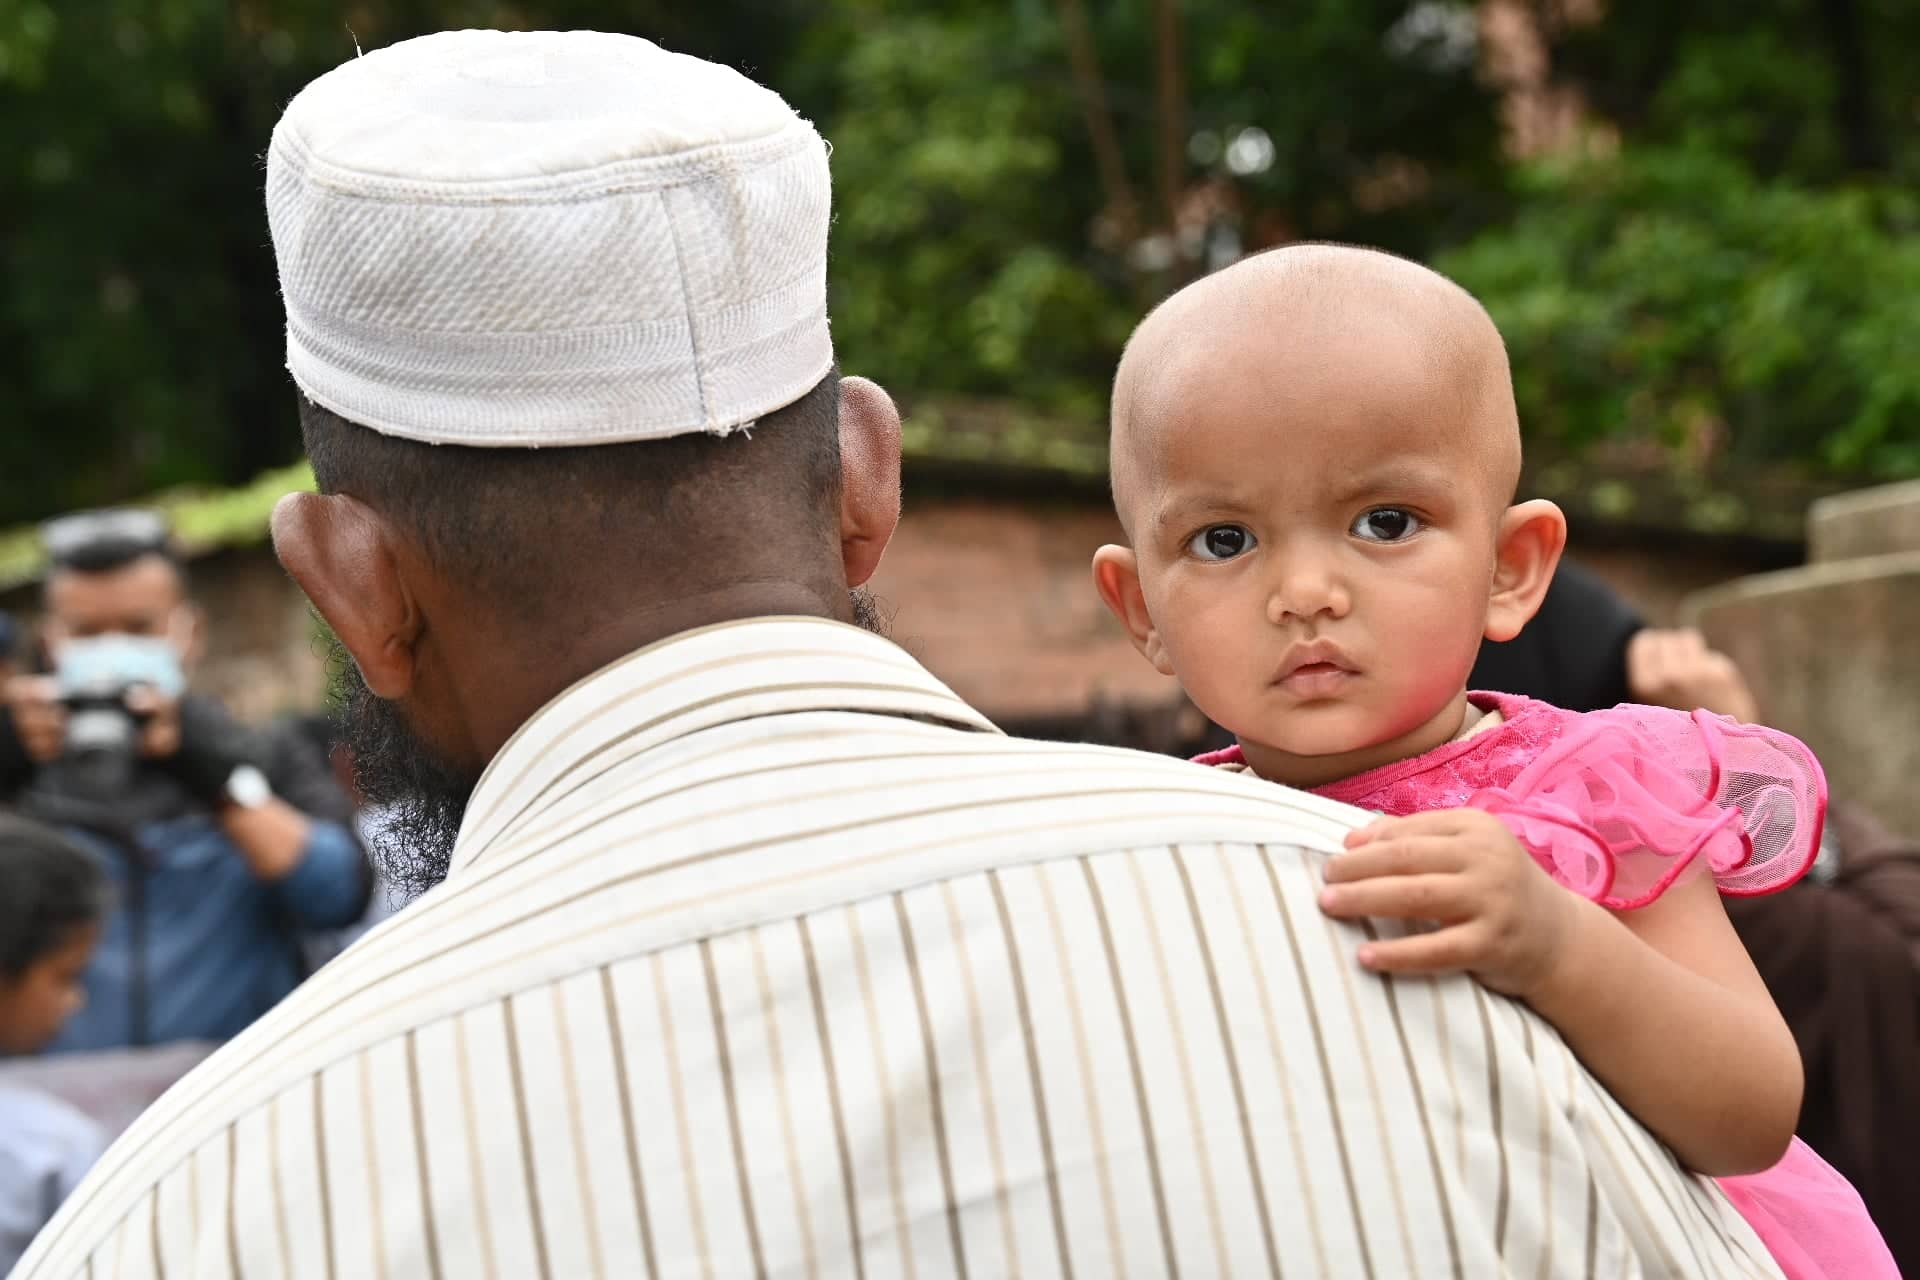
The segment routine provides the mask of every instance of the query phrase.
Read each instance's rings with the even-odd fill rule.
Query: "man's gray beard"
[[[380,810],[376,820],[366,825],[369,852],[395,897],[404,902],[437,885],[446,877],[468,804],[480,776],[450,766],[408,726],[397,705],[371,694],[359,669],[338,639],[328,638],[333,706],[352,762],[356,785],[368,807]],[[869,590],[862,588],[851,592],[853,624],[878,635],[889,636],[889,620]]]

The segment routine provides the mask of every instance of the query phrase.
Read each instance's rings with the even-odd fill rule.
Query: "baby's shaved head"
[[[1172,433],[1196,398],[1244,400],[1270,429],[1277,460],[1298,432],[1350,431],[1351,413],[1329,410],[1329,402],[1377,402],[1394,424],[1391,439],[1441,438],[1464,483],[1481,483],[1495,511],[1510,503],[1520,474],[1520,439],[1504,345],[1486,310],[1466,291],[1424,266],[1379,251],[1329,244],[1299,244],[1247,258],[1174,294],[1139,325],[1128,344],[1115,380],[1111,410],[1111,471],[1116,507],[1132,537],[1143,504],[1152,504]]]

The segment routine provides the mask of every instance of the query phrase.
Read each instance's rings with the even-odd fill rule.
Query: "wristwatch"
[[[274,794],[266,775],[258,768],[249,764],[243,764],[236,767],[228,777],[224,787],[225,798],[236,807],[249,810],[259,809],[271,800]]]

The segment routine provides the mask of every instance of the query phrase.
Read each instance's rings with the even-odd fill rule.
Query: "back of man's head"
[[[420,844],[442,842],[481,767],[526,718],[572,682],[662,637],[722,621],[795,612],[859,622],[871,609],[855,590],[875,569],[899,512],[898,412],[876,386],[837,374],[825,311],[830,182],[824,140],[777,95],[731,70],[621,35],[463,30],[410,40],[350,61],[307,86],[290,104],[268,147],[267,208],[287,316],[288,358],[319,493],[289,496],[274,513],[275,549],[355,661],[340,668],[346,728],[362,789],[373,802],[430,796],[415,825]]]
[[[840,481],[838,374],[831,373],[797,401],[763,417],[753,430],[725,436],[694,434],[642,442],[544,449],[433,445],[370,431],[303,397],[300,408],[305,443],[321,492],[352,494],[411,533],[437,569],[505,618],[532,620],[562,610],[577,620],[639,584],[663,593],[711,582],[732,565],[774,546],[796,553],[830,554],[835,541]]]
[[[288,366],[303,394],[303,428],[322,492],[352,494],[418,538],[431,561],[508,614],[542,609],[570,591],[578,604],[608,579],[665,587],[699,571],[716,574],[741,547],[801,543],[812,553],[831,547],[838,483],[837,385],[824,305],[830,186],[823,140],[776,95],[732,71],[628,37],[589,33],[463,31],[411,40],[342,65],[298,94],[275,131],[268,157],[268,210],[288,316]]]

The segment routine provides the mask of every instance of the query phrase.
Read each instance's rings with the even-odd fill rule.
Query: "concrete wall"
[[[1715,644],[1733,656],[1753,684],[1765,721],[1804,739],[1821,758],[1834,793],[1859,801],[1903,833],[1920,832],[1920,791],[1912,780],[1920,739],[1920,483],[1860,491],[1816,504],[1809,518],[1810,563],[1802,567],[1738,580],[1694,596],[1686,610]]]
[[[1808,557],[1811,562],[1823,563],[1920,548],[1920,480],[1856,491],[1819,500],[1813,504],[1808,517]]]

